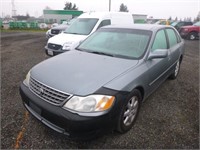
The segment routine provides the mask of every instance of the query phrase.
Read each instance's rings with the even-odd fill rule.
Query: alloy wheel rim
[[[195,37],[192,33],[190,36],[191,41],[192,40],[196,39],[195,38]]]
[[[175,75],[176,77],[179,71],[179,60],[176,65],[175,71]]]
[[[129,126],[134,120],[136,116],[138,109],[138,105],[139,101],[138,103],[138,98],[137,96],[133,96],[128,102],[128,105],[127,103],[126,108],[124,114],[124,118],[123,122],[125,126]]]

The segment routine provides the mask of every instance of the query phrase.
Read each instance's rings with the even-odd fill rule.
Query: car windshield
[[[197,22],[193,25],[196,26],[200,26],[200,22]]]
[[[66,23],[69,25],[70,25],[78,18],[74,18],[72,19],[68,22]]]
[[[100,29],[89,37],[81,44],[79,46],[77,49],[83,51],[94,53],[102,55],[108,55],[108,56],[125,58],[134,59],[138,59],[143,56],[148,45],[152,32],[147,30],[124,29],[119,28],[104,28]]]
[[[79,18],[77,19],[66,29],[64,33],[73,34],[86,35],[90,34],[91,30],[92,31],[98,20],[99,19],[91,18]]]
[[[170,25],[175,26],[179,23],[178,22],[174,22]]]

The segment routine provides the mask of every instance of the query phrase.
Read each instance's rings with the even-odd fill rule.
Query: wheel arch
[[[194,33],[199,33],[197,31],[193,30],[191,31],[187,34]]]
[[[140,92],[142,97],[142,102],[144,100],[144,96],[145,92],[143,87],[142,86],[138,86],[133,89],[136,89]]]
[[[182,53],[179,59],[180,61],[181,64],[183,57]]]

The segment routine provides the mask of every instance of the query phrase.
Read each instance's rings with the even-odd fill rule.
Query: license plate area
[[[40,108],[36,105],[31,102],[29,102],[29,107],[33,110],[38,114],[41,115],[42,110],[40,109],[42,108]]]
[[[53,51],[49,50],[47,50],[48,55],[54,56],[53,55]]]

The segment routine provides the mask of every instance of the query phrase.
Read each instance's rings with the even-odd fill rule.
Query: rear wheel
[[[195,32],[191,32],[190,34],[189,32],[188,39],[191,40],[195,40],[197,37],[197,33]]]
[[[118,126],[117,130],[121,133],[124,133],[131,129],[136,119],[137,118],[141,103],[142,99],[142,98],[141,94],[139,90],[135,89],[128,97],[125,101],[125,102],[121,110],[120,117],[119,116]]]
[[[173,73],[169,78],[173,80],[174,79],[176,79],[180,70],[180,60],[178,61],[177,62]]]

